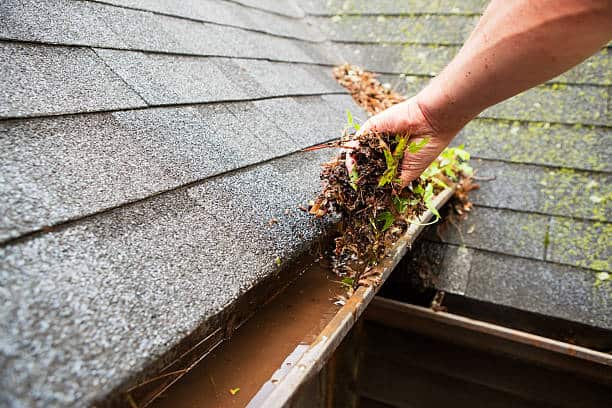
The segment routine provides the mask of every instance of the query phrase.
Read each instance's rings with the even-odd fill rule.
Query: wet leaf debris
[[[402,187],[398,177],[400,165],[405,153],[416,153],[428,143],[427,138],[419,142],[412,141],[409,134],[395,134],[375,132],[361,133],[351,114],[347,112],[348,124],[340,140],[317,147],[340,147],[340,152],[330,161],[322,165],[321,178],[323,182],[323,190],[310,204],[309,213],[317,217],[333,216],[338,219],[338,232],[332,257],[332,269],[352,289],[361,285],[377,284],[377,274],[373,268],[382,260],[392,246],[405,232],[411,223],[419,223],[419,217],[427,210],[434,214],[434,223],[441,218],[434,204],[434,199],[439,192],[452,186],[458,188],[459,199],[453,204],[457,213],[465,215],[472,208],[466,193],[477,186],[471,182],[472,170],[468,163],[470,156],[462,147],[447,148],[419,178],[406,187]],[[334,69],[335,78],[350,91],[354,99],[372,115],[406,99],[379,83],[373,74],[347,64]],[[347,155],[351,155],[354,163],[350,170],[347,166]]]
[[[356,66],[348,64],[344,64],[333,68],[333,74],[338,83],[344,87],[351,95],[357,104],[364,108],[370,114],[376,114],[406,99],[404,96],[396,92],[387,84],[381,84],[376,77],[375,73],[365,71]]]

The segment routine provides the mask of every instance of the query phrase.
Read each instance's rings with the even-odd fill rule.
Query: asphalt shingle
[[[15,405],[44,406],[89,405],[147,368],[154,371],[156,359],[179,343],[184,336],[205,324],[208,318],[227,308],[243,293],[264,277],[277,271],[276,256],[285,261],[296,256],[318,237],[321,227],[295,207],[314,196],[319,188],[319,165],[331,152],[299,154],[232,175],[219,178],[130,206],[0,249],[0,297],[3,305],[0,326],[3,336],[0,351],[4,362],[0,378],[3,400]],[[269,227],[268,220],[275,216],[280,222]]]
[[[488,2],[487,0],[454,0],[450,1],[430,0],[412,0],[408,1],[388,0],[379,0],[375,2],[368,0],[298,0],[299,6],[303,8],[307,13],[315,15],[326,15],[331,16],[345,14],[417,14],[421,13],[438,14],[469,14],[480,13]]]
[[[214,101],[243,100],[265,97],[340,92],[344,92],[341,87],[327,79],[324,73],[327,69],[285,63],[256,60],[179,56],[101,49],[95,49],[99,56],[150,104],[155,105],[186,103],[197,103]]]
[[[265,58],[284,61],[313,63],[330,63],[338,61],[324,46],[319,50],[317,44],[283,38],[237,28],[189,20],[137,10],[81,1],[54,0],[40,3],[35,1],[21,2],[11,0],[0,5],[0,13],[4,18],[0,23],[0,38],[11,39],[22,41],[38,41],[56,44],[78,45],[144,51],[200,55],[210,55],[249,58]]]
[[[612,224],[608,223],[582,221],[557,217],[552,217],[549,238],[548,259],[557,262],[601,271],[612,272],[612,244],[609,240],[612,236]]]
[[[604,284],[595,288],[595,274],[588,271],[561,265],[518,258],[468,249],[471,263],[469,283],[466,292],[466,296],[478,299],[542,314],[580,322],[603,328],[612,329],[612,303],[609,296],[609,288]]]
[[[258,150],[265,151],[269,155],[275,156],[280,156],[297,151],[304,147],[292,140],[287,133],[268,119],[260,109],[252,102],[239,102],[241,103],[228,104],[227,107],[236,117],[232,127],[234,127],[234,137],[239,140],[244,144],[256,146]],[[248,160],[253,160],[253,157],[244,157]]]
[[[264,89],[266,96],[279,95],[301,95],[338,92],[345,92],[344,89],[334,82],[331,76],[330,70],[327,68],[281,63],[273,63],[266,61],[240,60],[234,60],[235,64],[248,75],[251,83],[256,83]],[[241,85],[240,79],[236,83]]]
[[[161,0],[103,0],[104,3],[140,9],[207,22],[211,22],[255,30],[281,36],[301,39],[311,41],[322,41],[324,38],[318,30],[302,20],[286,17],[228,2],[223,2],[208,0],[187,0],[179,2],[169,2]]]
[[[445,16],[439,15],[418,15],[416,16],[388,17],[382,16],[336,16],[332,18],[311,17],[312,24],[322,28],[329,40],[344,42],[364,42],[373,43],[388,42],[434,44],[451,44],[460,45],[465,39],[474,27],[477,21],[478,17],[449,15]]]
[[[346,122],[346,112],[338,109],[337,101],[344,103],[354,112],[358,115],[361,110],[345,95],[333,95],[335,105],[324,98],[332,97],[332,95],[326,95],[322,97],[294,98],[287,100],[276,99],[256,101],[255,104],[271,122],[284,129],[292,140],[302,147],[315,145],[339,137]]]
[[[475,207],[466,221],[454,223],[446,222],[434,229],[427,231],[427,237],[431,240],[440,240],[445,243],[449,243],[457,245],[464,245],[468,247],[534,259],[544,259],[546,240],[546,233],[550,217],[543,215],[480,207]]]
[[[538,121],[577,124],[607,125],[609,122],[607,104],[609,89],[605,87],[582,85],[572,85],[554,84],[534,88],[507,100],[484,111],[481,117]]]
[[[596,274],[589,270],[537,260],[532,260],[455,245],[428,241],[419,241],[401,262],[399,267],[391,276],[388,284],[414,279],[414,271],[418,269],[420,278],[434,283],[437,289],[486,302],[507,306],[531,312],[560,318],[605,328],[612,328],[612,303],[609,297],[610,283],[595,286]]]
[[[0,117],[14,117],[58,114],[128,108],[145,106],[144,101],[117,76],[91,49],[26,45],[20,44],[0,43],[0,69],[6,82],[0,91]]]
[[[0,226],[0,242],[34,230],[84,216],[240,167],[288,154],[335,137],[343,126],[342,117],[335,116],[324,99],[307,97],[270,100],[285,114],[280,121],[272,121],[255,103],[242,103],[173,108],[160,108],[80,116],[0,122],[0,181],[0,210],[5,215]],[[292,126],[286,122],[306,118],[301,138],[291,138]]]
[[[151,105],[209,102],[223,100],[239,100],[252,98],[256,95],[248,95],[225,76],[218,67],[216,59],[197,57],[184,57],[100,49],[95,50],[101,58]]]
[[[529,212],[535,212],[560,216],[581,218],[604,221],[612,217],[612,202],[605,197],[612,197],[612,175],[601,173],[595,173],[565,169],[560,169],[529,165],[502,163],[504,162],[476,160],[473,164],[478,170],[478,175],[487,181],[480,181],[481,188],[471,193],[471,198],[474,203],[490,207],[503,208]]]
[[[329,62],[325,55],[308,55],[301,50],[302,41],[287,39],[237,28],[205,23],[146,12],[107,6],[102,6],[107,8],[108,24],[112,26],[114,31],[118,33],[127,45],[121,48],[180,54],[208,55],[249,58],[265,58],[274,60],[304,62],[315,62],[322,63]]]
[[[0,38],[27,41],[42,41],[61,44],[72,44],[97,46],[120,47],[125,45],[122,39],[105,24],[106,16],[104,8],[93,3],[62,0],[53,0],[41,2],[34,0],[3,0],[0,4]]]
[[[346,123],[345,115],[339,113],[333,108],[321,97],[317,96],[313,97],[294,98],[294,101],[298,103],[299,109],[297,113],[305,118],[310,124],[305,128],[312,133],[313,129],[317,134],[312,134],[310,139],[314,144],[319,143],[333,139],[339,138]],[[361,111],[354,103],[352,105],[354,110]],[[313,128],[314,123],[320,123],[315,131]]]
[[[611,128],[593,126],[553,124],[546,122],[523,122],[503,120],[478,119],[469,123],[455,139],[454,144],[464,143],[473,156],[486,159],[495,159],[523,163],[530,163],[548,166],[558,166],[570,168],[612,172],[612,132]]]
[[[379,72],[413,75],[422,75],[433,76],[437,74],[449,63],[459,50],[458,46],[429,45],[413,44],[398,45],[362,44],[337,44],[339,51],[347,61],[368,70]],[[607,86],[612,84],[612,78],[608,73],[612,66],[609,49],[605,48],[574,68],[548,82],[555,83],[594,84]]]

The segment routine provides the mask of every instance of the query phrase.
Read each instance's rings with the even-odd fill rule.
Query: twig
[[[496,176],[484,177],[473,176],[472,179],[478,181],[491,181],[496,179]]]

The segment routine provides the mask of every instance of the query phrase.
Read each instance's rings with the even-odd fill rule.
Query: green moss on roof
[[[338,14],[354,14],[369,13],[392,14],[423,13],[466,14],[472,14],[481,12],[489,1],[485,0],[453,0],[449,1],[435,0],[379,0],[375,1],[369,0],[326,0],[326,6],[329,13]]]
[[[583,222],[575,220],[556,217],[553,220],[550,239],[551,239],[550,249],[548,258],[553,261],[582,267],[598,271],[604,271],[609,272],[612,259],[612,249],[610,238],[612,235],[612,224],[597,222]]]
[[[608,91],[607,87],[570,85],[553,84],[534,88],[490,108],[483,112],[482,117],[523,120],[579,124],[596,124],[607,125],[607,107]]]
[[[476,157],[504,160],[521,163],[527,163],[603,171],[612,171],[612,164],[609,159],[612,149],[612,131],[607,128],[579,124],[573,125],[552,124],[547,122],[524,122],[505,120],[483,119],[474,120],[463,130],[458,139],[458,143],[465,143],[471,153]]]
[[[451,60],[459,50],[459,46],[432,45],[404,44],[395,48],[395,57],[391,54],[386,63],[390,63],[401,73],[416,75],[437,75]],[[608,50],[605,48],[574,68],[550,81],[559,84],[550,86],[552,90],[564,89],[562,83],[585,84],[595,84],[605,86],[612,84],[611,64]]]
[[[545,195],[544,211],[553,214],[587,218],[602,221],[608,220],[612,213],[612,184],[609,177],[602,177],[584,172],[579,172],[572,169],[550,169],[537,181]]]
[[[320,18],[319,22],[321,26],[333,40],[346,41],[377,42],[398,42],[448,44],[461,44],[476,24],[477,18],[464,16],[421,15],[417,16],[387,17],[383,16],[335,16],[331,18]]]

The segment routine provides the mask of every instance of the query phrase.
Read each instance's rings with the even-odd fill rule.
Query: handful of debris
[[[335,147],[343,149],[331,161],[322,165],[323,190],[311,204],[310,213],[318,217],[331,215],[339,217],[338,230],[332,262],[334,272],[343,278],[343,283],[351,287],[378,283],[373,267],[387,254],[388,249],[405,233],[410,223],[420,223],[419,218],[427,209],[436,216],[432,224],[441,218],[433,202],[435,196],[441,191],[452,186],[459,186],[462,201],[454,204],[465,214],[471,205],[467,199],[466,189],[478,188],[470,183],[472,171],[468,164],[469,155],[462,147],[446,149],[417,180],[413,181],[408,187],[402,188],[398,176],[400,163],[406,152],[416,153],[427,144],[428,138],[418,143],[410,140],[409,135],[370,132],[354,135],[359,128],[348,111],[348,126],[340,140],[316,147]],[[357,93],[355,100],[371,113],[377,112],[381,106],[388,107],[384,97],[389,97],[392,105],[405,99],[377,82],[370,73],[346,65],[333,70],[337,77],[342,73],[352,77],[339,83],[349,83]],[[347,154],[351,154],[355,165],[349,170],[346,165]],[[365,75],[366,86],[359,85],[358,76]]]

